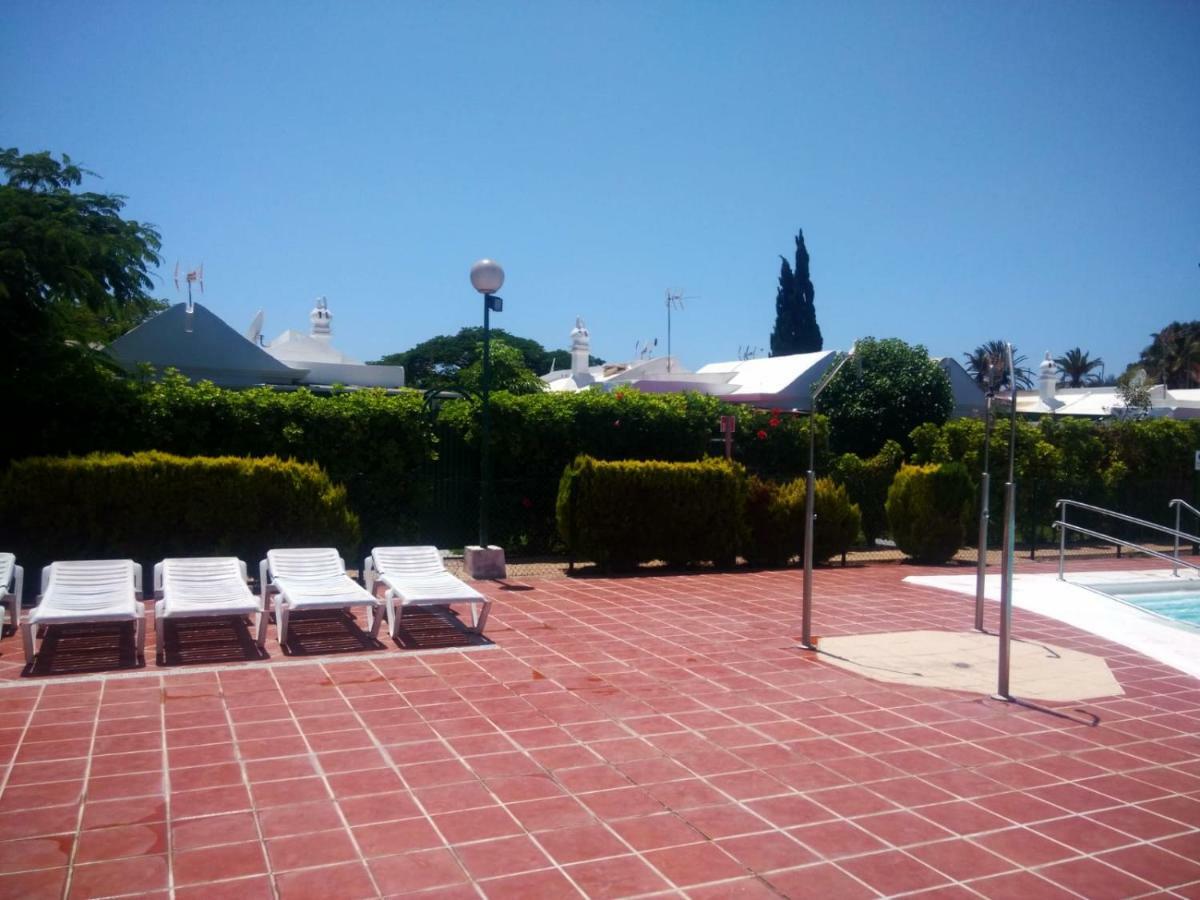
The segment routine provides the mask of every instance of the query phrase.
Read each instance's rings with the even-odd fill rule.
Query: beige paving
[[[893,683],[945,688],[985,694],[996,692],[999,643],[995,634],[921,630],[821,638],[818,647],[822,660],[873,679]],[[1010,690],[1013,696],[1038,700],[1069,701],[1120,695],[1124,693],[1103,658],[1037,641],[1013,640],[1011,646]]]

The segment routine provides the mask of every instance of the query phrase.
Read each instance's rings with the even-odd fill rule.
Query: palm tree
[[[1152,337],[1154,342],[1143,350],[1139,362],[1153,381],[1164,385],[1169,388],[1184,388],[1200,384],[1200,321],[1183,323],[1177,321],[1171,323]]]
[[[966,369],[976,382],[986,391],[1005,390],[1009,388],[1009,378],[1006,359],[1006,345],[1004,341],[994,340],[977,346],[972,352],[963,354],[966,361]],[[1032,371],[1022,364],[1028,359],[1023,355],[1019,355],[1013,347],[1013,360],[1017,386],[1020,390],[1033,388]]]
[[[1103,369],[1104,363],[1101,358],[1091,358],[1089,353],[1077,347],[1068,351],[1062,356],[1056,357],[1054,361],[1060,370],[1068,387],[1075,388],[1081,387],[1085,384],[1095,384],[1100,382],[1100,377],[1092,374],[1096,369]]]

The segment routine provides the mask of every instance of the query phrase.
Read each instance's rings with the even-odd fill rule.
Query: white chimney
[[[1047,351],[1044,359],[1039,366],[1039,394],[1042,404],[1048,407],[1054,406],[1056,402],[1056,390],[1058,378],[1055,364],[1051,358],[1051,353]]]
[[[314,308],[310,313],[311,330],[310,334],[313,338],[327,342],[331,340],[331,323],[332,315],[329,311],[325,297],[318,297]]]
[[[577,317],[575,327],[571,333],[571,371],[573,375],[587,374],[589,368],[590,348],[590,334],[583,322],[582,317]]]

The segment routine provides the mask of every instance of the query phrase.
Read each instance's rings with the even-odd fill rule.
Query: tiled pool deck
[[[801,575],[793,572],[535,581],[485,587],[497,599],[488,631],[497,646],[424,655],[389,649],[288,658],[272,643],[270,662],[163,668],[151,665],[132,674],[20,678],[20,638],[0,640],[0,897],[371,897],[410,894],[443,897],[863,897],[912,893],[975,897],[1129,897],[1155,893],[1200,899],[1200,682],[1123,648],[1046,619],[1016,610],[1014,634],[1104,656],[1125,696],[1028,708],[946,690],[882,684],[834,667],[795,647]],[[826,636],[921,628],[969,630],[969,600],[901,581],[920,569],[892,565],[818,571],[815,629]]]

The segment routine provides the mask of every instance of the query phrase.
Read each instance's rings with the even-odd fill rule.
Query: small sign
[[[724,434],[730,434],[736,431],[736,417],[732,415],[722,415],[720,418],[720,431]],[[1197,451],[1198,468],[1200,468],[1200,451]]]

